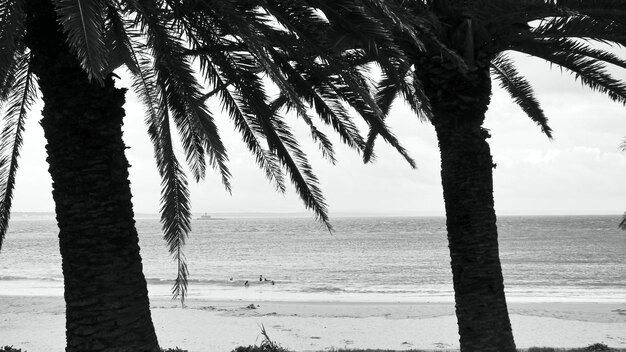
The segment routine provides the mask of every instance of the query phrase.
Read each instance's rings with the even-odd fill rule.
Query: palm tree
[[[330,229],[326,206],[315,175],[280,112],[281,108],[294,110],[310,126],[311,134],[329,161],[335,161],[331,142],[314,124],[308,113],[309,107],[349,145],[359,151],[366,145],[348,114],[346,104],[359,108],[368,124],[406,156],[406,152],[387,129],[362,72],[353,66],[363,61],[365,55],[342,51],[342,29],[331,25],[318,8],[303,1],[271,1],[79,0],[9,0],[0,2],[0,103],[6,104],[0,163],[0,245],[7,230],[14,184],[26,113],[40,90],[44,104],[41,123],[44,130],[57,217],[65,287],[67,351],[154,351],[159,350],[150,312],[134,220],[122,132],[125,89],[115,88],[114,70],[123,66],[133,75],[133,86],[145,103],[148,132],[153,143],[157,166],[162,178],[161,220],[165,239],[179,270],[172,290],[175,297],[185,298],[188,274],[182,249],[190,229],[190,210],[186,175],[173,150],[170,121],[174,122],[181,137],[187,163],[195,180],[203,179],[208,165],[220,172],[225,189],[230,190],[226,153],[211,113],[204,104],[206,98],[217,96],[268,179],[281,191],[285,191],[284,169],[304,203]],[[369,30],[364,42],[386,43],[385,49],[368,51],[369,56],[390,57],[401,52],[391,41],[390,31],[378,23],[389,21],[401,26],[383,2],[363,1],[345,7],[353,33]],[[272,102],[265,92],[264,74],[280,89],[280,96]],[[204,92],[197,80],[191,58],[198,58],[200,73],[208,80],[210,92]],[[386,73],[393,77],[395,65],[383,65]]]
[[[395,78],[384,76],[380,82],[377,101],[386,114],[396,96],[402,96],[423,121],[429,121],[435,128],[441,155],[441,173],[447,220],[447,226],[461,351],[516,351],[508,315],[498,248],[498,240],[493,198],[492,168],[495,168],[487,141],[490,132],[482,127],[492,92],[492,79],[496,80],[550,139],[551,129],[530,85],[516,69],[509,53],[516,52],[540,58],[554,66],[571,73],[585,85],[622,104],[626,104],[626,84],[611,76],[605,69],[605,63],[626,69],[626,62],[606,49],[593,46],[593,42],[620,46],[625,44],[626,4],[619,1],[518,0],[512,1],[425,0],[401,3],[407,10],[405,15],[422,19],[420,31],[424,47],[413,46],[402,33],[397,33],[397,41],[411,61],[400,68],[410,86],[399,84]],[[370,133],[365,157],[367,162],[377,133]]]

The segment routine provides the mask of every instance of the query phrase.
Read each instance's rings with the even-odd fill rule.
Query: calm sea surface
[[[193,231],[185,249],[191,274],[189,298],[260,300],[353,301],[407,302],[438,301],[453,301],[453,296],[444,218],[434,217],[397,218],[334,218],[335,233],[331,235],[309,218],[231,218],[209,221],[193,220]],[[499,217],[498,222],[501,258],[509,301],[552,301],[626,302],[626,232],[617,229],[620,216],[574,216],[570,217]],[[55,221],[12,220],[0,257],[0,295],[62,295],[62,276]],[[158,220],[137,220],[145,274],[152,295],[167,296],[176,270],[165,248]],[[274,281],[259,281],[259,275]]]

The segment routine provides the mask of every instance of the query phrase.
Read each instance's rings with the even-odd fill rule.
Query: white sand
[[[322,351],[335,347],[396,349],[403,350],[414,348],[439,350],[459,348],[453,305],[446,303],[397,303],[275,302],[253,302],[260,306],[256,309],[245,308],[252,302],[224,301],[217,302],[190,300],[186,309],[177,308],[175,303],[163,298],[152,298],[153,318],[162,347],[180,347],[193,352],[231,351],[235,346],[261,343],[260,326],[264,325],[271,338],[293,351]],[[581,347],[600,342],[613,347],[626,348],[626,303],[534,303],[510,303],[509,307],[516,343],[520,349],[535,346],[568,347]],[[12,345],[30,352],[64,351],[64,303],[62,297],[28,297],[0,296],[0,346]]]

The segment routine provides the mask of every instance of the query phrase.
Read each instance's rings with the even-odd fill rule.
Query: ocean
[[[194,220],[192,232],[185,248],[190,274],[188,299],[263,301],[429,302],[453,302],[453,295],[444,217],[346,217],[332,219],[335,231],[332,235],[310,218],[271,218],[227,218],[208,221]],[[626,232],[616,228],[621,216],[505,216],[498,219],[500,253],[508,301],[559,302],[626,302]],[[61,259],[58,251],[57,226],[53,220],[18,220],[12,220],[0,256],[0,295],[62,295]],[[145,274],[151,296],[168,296],[177,266],[168,255],[162,236],[158,219],[139,219],[137,225]],[[261,275],[269,280],[258,281]]]

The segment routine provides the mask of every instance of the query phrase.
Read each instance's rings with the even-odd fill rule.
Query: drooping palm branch
[[[120,66],[127,68],[133,77],[133,87],[146,107],[146,125],[153,145],[157,167],[162,179],[161,217],[166,243],[179,268],[172,293],[184,300],[188,273],[182,248],[189,233],[191,217],[186,177],[171,144],[170,121],[177,127],[187,163],[196,182],[203,179],[208,165],[221,172],[223,185],[230,190],[227,156],[212,114],[204,104],[208,97],[215,96],[230,117],[258,164],[278,191],[285,192],[284,169],[307,208],[330,229],[327,207],[316,177],[282,113],[286,110],[293,111],[309,125],[313,137],[329,160],[334,161],[332,144],[309,115],[311,111],[340,135],[342,141],[360,152],[365,143],[347,111],[348,105],[360,112],[369,125],[411,161],[408,155],[383,121],[383,114],[366,82],[367,62],[378,62],[383,72],[393,80],[404,80],[397,72],[403,58],[403,52],[394,42],[389,28],[397,28],[419,47],[422,43],[398,6],[375,0],[328,2],[309,0],[286,1],[270,0],[249,1],[235,0],[206,1],[144,0],[115,1],[51,0],[54,4],[69,46],[90,78],[98,83]],[[3,166],[0,182],[4,191],[0,206],[0,243],[6,232],[25,111],[34,98],[35,84],[23,60],[29,54],[22,44],[24,25],[23,0],[7,0],[0,3],[0,102],[9,102],[8,119],[3,136]],[[268,77],[281,94],[273,101],[266,92],[267,83],[262,76]],[[200,73],[206,80],[208,87],[199,85],[193,63],[195,59],[200,65]],[[365,43],[365,49],[356,48],[355,42]]]
[[[19,155],[23,140],[23,135],[25,128],[26,115],[33,103],[37,97],[37,90],[34,76],[29,68],[30,55],[24,52],[21,57],[15,62],[15,73],[11,82],[10,93],[7,98],[6,103],[5,113],[2,117],[4,125],[1,136],[0,149],[0,180],[5,181],[0,184],[0,249],[7,230],[9,221]]]
[[[524,79],[518,72],[514,66],[510,58],[504,54],[500,54],[491,61],[491,74],[500,82],[500,86],[507,91],[514,100],[533,121],[541,127],[542,131],[550,138],[552,138],[551,128],[547,125],[547,118],[535,97],[533,90],[529,82]]]
[[[506,52],[515,51],[540,58],[573,74],[583,85],[607,95],[616,102],[626,104],[626,84],[607,71],[607,63],[626,70],[626,62],[605,46],[626,46],[626,6],[623,2],[610,0],[586,1],[572,0],[550,1],[534,0],[489,2],[481,1],[450,3],[433,0],[412,3],[407,9],[432,18],[431,27],[421,33],[443,33],[446,17],[461,13],[468,14],[471,25],[460,26],[452,36],[456,36],[456,41],[442,36],[438,39],[442,46],[434,47],[427,36],[420,37],[427,45],[427,51],[404,47],[404,53],[413,60],[415,72],[420,70],[419,61],[426,56],[439,54],[443,56],[444,48],[457,52],[471,66],[476,45],[480,44],[484,55],[490,55],[492,77],[496,79],[511,97],[548,137],[552,138],[551,129],[530,84],[517,69]],[[428,107],[429,103],[423,92],[420,82],[413,80],[414,87],[412,100],[400,94],[401,88],[397,83],[384,76],[378,84],[378,101],[386,113],[394,99],[401,96],[412,106]],[[375,131],[368,139],[364,157],[367,161],[373,148]],[[406,36],[396,31],[396,41],[402,43],[408,42]],[[412,70],[404,70],[407,80],[414,77]],[[430,114],[416,111],[421,118]],[[459,65],[458,74],[464,74],[464,70]],[[457,40],[462,37],[470,38],[469,32],[472,40]]]

